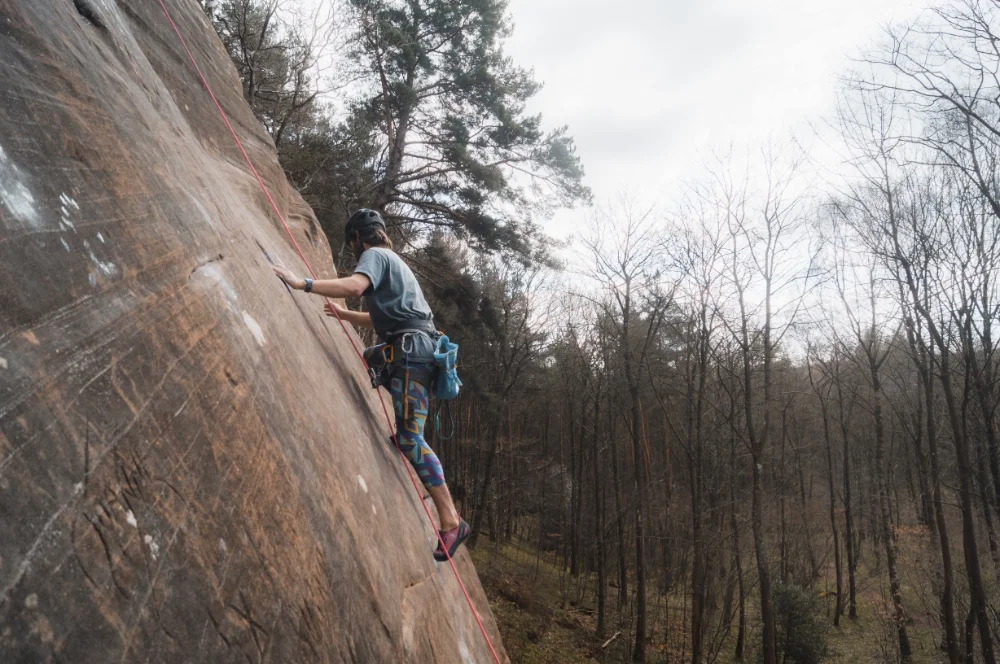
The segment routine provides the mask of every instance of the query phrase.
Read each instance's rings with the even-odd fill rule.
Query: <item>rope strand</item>
[[[207,93],[208,93],[244,159],[293,245],[296,252],[314,279],[317,275],[301,248],[245,149],[222,106],[201,70],[163,0],[157,0],[165,16]],[[411,468],[397,442],[396,446],[414,489],[418,494],[418,499],[434,531],[445,554],[480,630],[496,663],[502,664],[496,651],[453,560],[448,553],[448,549],[434,523],[434,519],[422,497],[422,493]],[[337,312],[335,308],[331,307],[344,333],[347,337],[358,358],[364,363],[363,355],[354,338],[349,332],[344,321]],[[380,394],[379,399],[388,427],[392,430],[393,424],[384,401]],[[330,298],[324,298],[327,303],[331,303]]]

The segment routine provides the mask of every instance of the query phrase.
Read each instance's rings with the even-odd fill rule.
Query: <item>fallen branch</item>
[[[609,639],[601,646],[601,649],[605,649],[622,634],[619,630]]]

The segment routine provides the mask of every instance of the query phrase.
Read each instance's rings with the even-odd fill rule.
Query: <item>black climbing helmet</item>
[[[345,243],[349,242],[354,232],[358,232],[363,236],[375,230],[379,230],[386,231],[386,225],[381,215],[377,211],[365,208],[363,208],[354,212],[350,217],[344,229],[344,235]]]

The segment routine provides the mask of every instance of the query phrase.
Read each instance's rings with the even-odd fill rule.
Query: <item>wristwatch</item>
[[[314,281],[313,279],[309,278],[305,278],[305,286],[304,291],[307,293],[311,293],[312,288]]]

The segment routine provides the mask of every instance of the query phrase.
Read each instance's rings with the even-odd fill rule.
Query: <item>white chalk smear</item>
[[[63,207],[64,208],[71,207],[79,212],[79,206],[75,200],[71,197],[64,193],[60,193],[60,201]]]
[[[120,270],[113,262],[100,260],[95,254],[88,241],[84,240],[83,244],[91,261],[102,277],[110,279],[117,278],[120,274]]]
[[[104,243],[106,243],[104,238],[102,234],[99,231],[96,236],[99,241],[103,244]]]
[[[266,340],[262,329],[260,325],[250,314],[243,310],[243,320],[255,338],[259,345],[263,346],[266,342]]]
[[[137,520],[133,512],[129,510],[126,515],[127,521],[130,525],[136,528],[138,527]]]
[[[464,664],[474,664],[474,661],[471,655],[464,637],[464,634],[459,640],[459,648],[461,657]]]
[[[36,226],[41,222],[35,207],[35,200],[26,183],[26,177],[22,172],[9,158],[0,145],[0,201],[14,217],[23,223]]]
[[[157,557],[159,550],[159,546],[153,539],[151,535],[147,534],[144,537],[144,542],[148,545],[150,549],[151,557],[155,560]]]
[[[188,195],[191,200],[209,226],[214,226],[215,224],[211,215],[208,210],[199,199],[188,192]]]
[[[60,242],[61,240],[62,245],[67,252],[71,252],[71,248],[70,246],[65,239],[65,238],[60,237]]]
[[[238,302],[238,298],[237,293],[224,274],[214,263],[209,263],[199,268],[192,276],[206,279],[211,282],[215,286],[212,290],[222,295],[229,309],[235,313]]]
[[[368,488],[366,482],[362,476],[358,475],[357,477],[360,485],[362,489],[365,493],[368,493]]]
[[[5,358],[1,357],[0,358],[0,369],[7,369],[8,367],[8,362]]]
[[[79,206],[73,198],[62,192],[59,198],[61,204],[60,209],[60,228],[64,230],[67,228],[76,232],[75,226],[71,218],[73,210],[78,211],[80,210]]]
[[[224,539],[220,538],[218,541],[218,544],[221,551],[225,552],[227,551],[227,547],[226,543]]]

